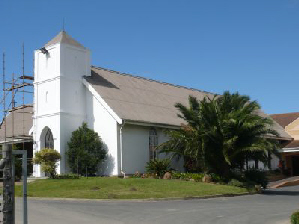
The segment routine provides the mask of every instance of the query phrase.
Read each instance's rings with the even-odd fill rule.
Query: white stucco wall
[[[271,162],[271,170],[279,169],[279,161],[280,159],[275,155],[271,155],[271,159],[272,157]]]
[[[133,174],[137,171],[141,173],[145,173],[145,168],[146,164],[149,160],[149,132],[152,127],[135,125],[125,124],[123,131],[123,140],[122,138],[123,144],[123,171],[127,174]],[[168,137],[164,133],[162,128],[156,128],[158,137],[158,145],[168,140]],[[183,162],[182,160],[178,162],[172,161],[172,168],[177,169],[183,171]],[[164,158],[167,156],[159,153],[158,158]]]
[[[42,144],[45,140],[40,138],[44,136],[41,136],[42,132],[45,128],[50,128],[53,134],[54,142],[54,148],[59,151],[60,151],[60,137],[59,139],[60,133],[60,129],[58,124],[60,123],[60,117],[56,115],[51,115],[53,116],[40,117],[36,117],[35,120],[36,122],[34,134],[34,141],[35,143],[33,149],[33,153],[37,152],[38,151],[44,147]],[[39,177],[44,175],[41,171],[39,165],[34,165],[33,170],[33,176]],[[60,163],[59,163],[57,170],[59,174],[61,169]]]
[[[35,82],[43,82],[41,81],[52,79],[60,75],[60,55],[61,53],[60,48],[60,44],[55,44],[57,45],[50,46],[47,48],[48,52],[48,54],[44,54],[42,53],[38,50],[35,51],[35,68],[34,74],[35,78]]]
[[[48,54],[42,54],[39,50],[35,51],[35,69],[34,74],[35,78],[34,87],[34,117],[33,137],[35,142],[34,147],[34,152],[41,150],[43,147],[41,139],[42,130],[47,127],[50,128],[54,138],[54,147],[61,155],[61,160],[57,170],[58,174],[68,172],[67,167],[65,153],[67,149],[67,143],[71,137],[71,133],[79,127],[86,119],[85,101],[86,97],[86,88],[83,84],[82,77],[90,75],[89,49],[79,48],[66,44],[57,44],[47,47]],[[39,166],[35,165],[33,176],[39,176],[43,175]]]
[[[182,157],[178,162],[176,158],[173,158],[171,162],[171,168],[172,168],[178,171],[183,172],[184,172],[184,161]],[[158,133],[159,144],[163,143],[169,140],[169,138],[162,129],[158,129]],[[160,153],[158,156],[158,158],[162,159],[164,158],[168,158],[172,155],[170,154],[166,155],[165,153]]]
[[[112,175],[120,175],[119,170],[119,163],[118,158],[119,150],[118,152],[119,144],[119,135],[118,126],[116,121],[113,117],[95,96],[86,88],[86,106],[87,122],[88,126],[98,133],[102,140],[104,144],[104,146],[107,151],[107,156],[106,160],[102,165],[100,170],[100,174],[111,176]]]
[[[79,48],[71,45],[65,44],[61,44],[61,55],[60,53],[62,67],[61,65],[60,70],[60,75],[66,77],[68,77],[72,79],[79,80],[85,75],[86,76],[90,76],[91,72],[90,65],[90,52],[88,49],[84,48]]]
[[[270,164],[271,162],[270,166],[271,164],[271,170],[274,170],[280,168],[278,167],[279,163],[279,159],[276,155],[272,154],[271,155],[271,159]],[[259,161],[258,164],[258,168],[264,170],[269,170],[269,167],[263,163]],[[252,160],[248,162],[249,169],[250,168],[254,168],[255,166],[255,161]]]
[[[295,139],[293,140],[299,140],[299,118],[296,119],[296,120],[291,123],[287,126],[285,128],[286,132],[293,138]]]
[[[258,162],[258,169],[263,169],[267,170],[269,168],[265,167],[264,163],[263,163],[259,161]],[[248,160],[248,167],[250,168],[254,168],[255,166],[255,161],[254,160],[250,160],[249,162]]]
[[[33,118],[33,135],[34,143],[33,150],[34,153],[38,151],[45,146],[41,144],[45,141],[41,135],[44,129],[47,128],[51,129],[54,139],[54,146],[56,150],[60,151],[60,118],[59,114],[60,98],[60,81],[59,77],[60,57],[60,46],[59,44],[54,47],[49,47],[48,49],[49,55],[43,54],[39,51],[35,51],[34,89],[34,98],[33,107],[34,111]],[[44,175],[41,171],[39,165],[34,165],[33,170],[33,175],[38,177]],[[60,163],[58,169],[58,173],[60,173]]]
[[[122,169],[126,174],[133,174],[137,171],[141,173],[145,173],[145,166],[149,159],[149,128],[140,126],[130,125],[126,124],[123,129],[123,133],[122,138],[123,144],[122,150],[123,154],[122,161],[123,166]]]

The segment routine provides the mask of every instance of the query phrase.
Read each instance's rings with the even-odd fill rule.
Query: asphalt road
[[[299,208],[299,186],[288,187],[277,190],[267,190],[265,194],[257,195],[237,196],[239,197],[187,200],[165,201],[130,202],[128,201],[100,201],[62,200],[53,200],[29,199],[28,203],[29,209],[29,224],[77,224],[88,223],[93,224],[97,223],[110,224],[142,224],[165,223],[178,224],[186,223],[215,224],[249,224],[283,224],[290,223],[289,218],[292,212]],[[22,223],[21,204],[21,200],[18,198],[16,208],[17,223]]]

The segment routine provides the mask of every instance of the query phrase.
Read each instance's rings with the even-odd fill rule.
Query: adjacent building
[[[281,163],[282,168],[286,171],[287,174],[292,175],[299,175],[299,112],[295,112],[297,113],[274,114],[270,116],[285,129],[285,130],[294,140],[281,149],[281,159],[282,165]]]

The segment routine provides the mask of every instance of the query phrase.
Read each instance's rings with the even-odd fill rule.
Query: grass
[[[160,198],[185,197],[207,196],[223,194],[240,194],[248,192],[246,189],[232,186],[206,183],[175,180],[143,179],[136,179],[134,178],[124,179],[108,177],[94,177],[90,178],[70,179],[63,179],[57,180],[53,179],[39,180],[28,184],[28,197],[42,197],[65,198],[105,199],[137,199]],[[21,196],[21,192],[22,186],[16,186],[16,191],[15,189],[16,196]]]

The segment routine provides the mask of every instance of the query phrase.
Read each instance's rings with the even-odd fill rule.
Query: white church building
[[[27,128],[28,134],[32,135],[34,153],[46,147],[52,147],[62,154],[57,172],[60,174],[69,172],[65,154],[68,149],[67,143],[70,139],[72,133],[84,122],[92,129],[98,133],[102,140],[107,151],[107,157],[101,169],[102,175],[121,175],[121,173],[132,174],[137,171],[141,173],[145,172],[145,166],[148,161],[155,156],[153,149],[157,146],[168,139],[163,130],[179,128],[183,120],[177,116],[178,110],[173,106],[178,102],[188,105],[188,96],[192,95],[202,100],[206,95],[212,97],[214,94],[198,90],[161,82],[97,67],[91,65],[90,51],[71,37],[64,30],[51,40],[42,48],[35,51],[34,76],[33,116],[28,117]],[[282,140],[288,141],[292,139],[276,122],[274,127],[280,134]],[[44,175],[41,171],[39,164],[33,166],[33,176],[39,177]],[[184,166],[180,163],[173,163],[173,168],[182,170]]]

